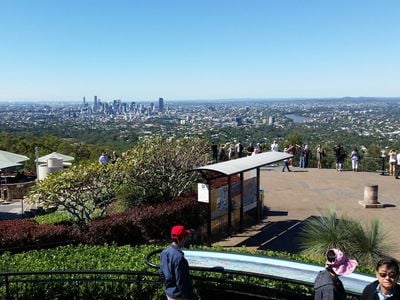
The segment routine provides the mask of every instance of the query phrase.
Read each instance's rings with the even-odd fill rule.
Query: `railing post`
[[[5,298],[6,300],[10,300],[11,299],[10,295],[9,284],[9,279],[8,274],[4,274],[5,278],[5,291],[6,293]]]

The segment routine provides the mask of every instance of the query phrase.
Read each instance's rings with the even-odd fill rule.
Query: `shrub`
[[[167,139],[159,137],[155,137],[143,141],[130,151],[129,154],[118,162],[124,171],[122,172],[126,177],[125,185],[121,186],[120,190],[118,194],[126,202],[125,206],[129,207],[147,204],[152,204],[169,201],[191,190],[198,179],[200,175],[192,170],[198,167],[205,165],[210,158],[209,147],[205,141],[197,138],[183,139]]]
[[[38,224],[59,224],[72,225],[73,221],[73,219],[71,215],[64,211],[55,211],[57,212],[50,213],[43,215],[37,216],[33,218]]]
[[[183,224],[188,227],[197,228],[206,222],[204,205],[197,202],[196,195],[193,194],[180,197],[170,202],[133,208],[125,212],[93,221],[88,224],[83,242],[91,244],[115,243],[120,244],[140,244],[147,240],[158,239],[169,236],[169,232],[172,225],[179,223]]]
[[[71,215],[79,225],[83,226],[88,221],[96,217],[96,212],[100,209],[100,215],[104,214],[107,206],[115,198],[115,190],[120,181],[120,172],[114,164],[104,166],[97,163],[74,165],[69,169],[62,172],[57,172],[48,176],[44,179],[39,181],[32,189],[27,199],[27,203],[33,203],[44,208],[53,207],[61,207]]]
[[[316,259],[324,259],[326,252],[329,248],[339,248],[348,255],[357,259],[359,263],[373,267],[378,259],[389,254],[391,249],[391,244],[380,222],[375,220],[371,224],[364,228],[359,221],[350,218],[346,216],[338,217],[334,208],[324,213],[321,217],[317,217],[307,220],[300,236],[303,250],[303,254]]]
[[[38,224],[33,220],[8,220],[0,222],[0,248],[2,249],[21,248],[21,250],[25,250],[27,248],[40,248],[49,246],[52,244],[61,244],[67,242],[72,242],[79,239],[79,230],[71,226],[59,225]]]

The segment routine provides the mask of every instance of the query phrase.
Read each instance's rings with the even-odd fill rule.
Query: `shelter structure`
[[[7,168],[21,166],[23,162],[29,160],[29,157],[22,155],[2,150],[0,150],[0,170],[2,171]],[[2,177],[0,175],[0,200],[6,200],[12,197],[12,191],[21,190],[21,187],[25,184],[17,184],[19,185],[12,184],[8,184],[7,181],[8,181],[6,176]]]
[[[208,203],[207,235],[210,242],[212,234],[219,233],[229,233],[234,229],[242,230],[244,223],[248,220],[259,222],[261,221],[263,212],[263,191],[260,186],[260,168],[292,157],[292,154],[281,152],[263,152],[255,155],[208,165],[194,169],[201,173],[202,177],[208,182],[206,184],[198,183],[198,201]]]
[[[29,160],[28,156],[13,153],[6,151],[0,150],[0,169],[4,169],[10,167],[16,166],[20,166],[21,164],[21,162]]]

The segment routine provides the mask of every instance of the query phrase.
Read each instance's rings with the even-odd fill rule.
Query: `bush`
[[[58,224],[71,225],[73,224],[73,220],[72,216],[68,213],[64,211],[55,211],[57,212],[49,213],[47,214],[34,217],[33,220],[37,222],[39,224]]]
[[[125,176],[125,182],[117,193],[125,203],[126,208],[146,204],[152,204],[169,201],[193,189],[193,185],[197,182],[200,177],[198,173],[193,171],[196,168],[205,165],[210,158],[209,147],[205,141],[197,138],[183,139],[167,139],[159,137],[154,137],[143,141],[134,148],[123,158],[117,163],[121,165],[122,172]]]
[[[0,248],[4,250],[12,250],[12,248],[23,248],[20,250],[26,250],[26,248],[37,248],[50,246],[50,244],[78,242],[86,244],[110,244],[115,243],[119,245],[123,245],[127,244],[136,245],[141,244],[154,239],[169,239],[169,234],[171,226],[179,223],[191,228],[197,228],[206,222],[206,206],[198,202],[195,194],[179,197],[173,201],[156,205],[137,207],[131,209],[126,212],[113,215],[89,222],[85,227],[81,228],[74,226],[46,224],[39,224],[34,220],[22,220],[0,221]]]
[[[348,255],[355,258],[359,263],[373,267],[379,258],[389,255],[391,251],[391,242],[388,240],[381,223],[375,219],[371,224],[364,228],[359,221],[345,216],[338,218],[335,208],[323,213],[321,217],[317,217],[307,220],[301,234],[301,238],[303,254],[315,259],[324,259],[327,249],[336,248],[340,249]]]
[[[31,248],[40,248],[49,246],[52,244],[59,244],[76,241],[79,237],[79,230],[71,226],[59,225],[51,225],[45,224],[41,225],[33,220],[8,220],[0,222],[0,248],[4,250],[12,248],[22,248],[22,251],[28,247]]]
[[[114,242],[118,244],[140,244],[147,240],[164,238],[169,236],[170,227],[176,224],[183,224],[188,227],[196,228],[202,225],[206,222],[206,214],[205,206],[198,202],[195,194],[180,197],[169,202],[156,205],[152,205],[137,207],[131,209],[123,213],[119,213],[105,218],[89,222],[86,232],[84,243],[97,244],[109,243]]]

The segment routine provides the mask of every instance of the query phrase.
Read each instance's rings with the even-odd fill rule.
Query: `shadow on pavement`
[[[299,233],[301,232],[302,226],[302,221],[296,220],[288,220],[286,221],[281,221],[270,223],[257,234],[244,241],[236,246],[256,247],[260,250],[266,250],[283,251],[291,253],[300,253],[300,244],[298,240]]]
[[[269,208],[268,207],[264,207],[263,214],[263,216],[267,216],[265,217],[272,216],[286,216],[288,215],[288,211],[273,211],[269,210]]]
[[[21,214],[5,212],[0,212],[0,220],[6,220],[21,219]]]

